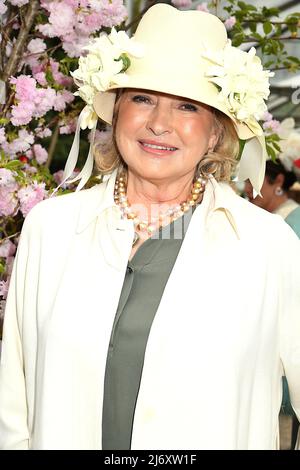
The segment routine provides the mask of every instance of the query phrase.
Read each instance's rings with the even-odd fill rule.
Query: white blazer
[[[218,184],[212,177],[208,182],[203,201],[194,213],[177,259],[168,281],[150,332],[134,420],[131,449],[278,449],[278,417],[281,401],[281,377],[284,371],[289,383],[293,407],[300,418],[300,241],[280,217],[263,211],[239,197],[225,184]],[[13,272],[6,309],[0,375],[0,449],[100,449],[104,374],[109,339],[130,252],[133,236],[132,222],[120,219],[120,212],[113,200],[115,171],[108,181],[90,189],[45,201],[37,205],[26,218]]]

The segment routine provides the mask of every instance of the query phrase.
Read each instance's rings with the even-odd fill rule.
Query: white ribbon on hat
[[[80,181],[76,189],[76,192],[81,190],[84,186],[90,177],[92,173],[94,160],[93,153],[93,147],[94,143],[97,124],[97,119],[95,122],[91,130],[89,151],[87,159],[81,171],[74,178],[70,179],[75,169],[78,159],[79,154],[80,134],[81,127],[85,112],[86,106],[81,112],[78,118],[74,139],[67,160],[66,164],[64,169],[62,182],[55,189],[51,195],[52,196],[56,193],[59,188],[66,183],[70,184],[76,181],[80,180]]]
[[[248,139],[245,144],[241,157],[237,177],[238,181],[244,181],[249,179],[253,187],[254,191],[253,192],[255,198],[257,194],[261,196],[260,190],[262,186],[264,180],[266,163],[267,156],[265,144],[265,140],[263,135],[257,135],[252,138]]]

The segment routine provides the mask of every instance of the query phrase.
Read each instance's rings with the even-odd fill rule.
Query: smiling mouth
[[[179,148],[168,145],[150,143],[142,141],[139,141],[139,142],[143,149],[156,152],[173,152],[177,150]]]

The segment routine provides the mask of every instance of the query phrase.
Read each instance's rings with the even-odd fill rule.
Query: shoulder
[[[77,222],[80,212],[85,206],[89,206],[102,200],[105,183],[102,183],[85,190],[53,197],[42,201],[35,206],[29,213],[24,222],[23,231],[34,230],[49,229],[58,227],[61,229],[67,226],[71,226]]]
[[[286,218],[285,220],[287,224],[291,227],[298,236],[300,239],[300,206],[299,206],[293,210]]]
[[[221,184],[222,188],[226,193],[226,199],[230,208],[232,211],[236,224],[244,236],[251,237],[253,240],[258,238],[262,241],[264,240],[281,244],[283,240],[290,239],[294,239],[295,235],[291,229],[286,223],[282,217],[276,214],[271,213],[251,203],[247,200],[238,195],[230,188],[228,184]]]

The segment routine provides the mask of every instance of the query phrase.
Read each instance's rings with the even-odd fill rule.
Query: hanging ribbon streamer
[[[84,108],[79,115],[74,138],[70,152],[64,169],[62,182],[58,186],[51,195],[51,197],[57,192],[59,188],[66,184],[70,184],[76,181],[80,180],[80,181],[75,191],[80,191],[84,186],[90,177],[92,173],[94,160],[93,155],[93,148],[97,124],[96,120],[91,131],[89,151],[87,159],[82,169],[79,174],[74,177],[75,178],[70,179],[75,170],[79,155],[80,134],[81,126],[83,119],[85,108]]]
[[[254,189],[253,195],[261,195],[260,191],[264,180],[267,155],[264,135],[259,135],[247,140],[244,147],[240,161],[238,173],[237,177],[238,181],[244,181],[249,179]]]

